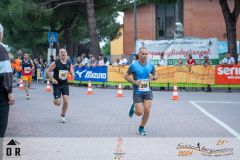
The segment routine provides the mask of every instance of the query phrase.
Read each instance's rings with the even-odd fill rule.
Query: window
[[[177,0],[176,5],[175,3],[165,4],[157,4],[156,7],[156,34],[157,39],[172,39],[174,36],[172,30],[173,32],[175,22],[179,21],[182,22],[183,13],[182,8],[183,10],[183,0]],[[177,10],[177,14],[176,12]]]

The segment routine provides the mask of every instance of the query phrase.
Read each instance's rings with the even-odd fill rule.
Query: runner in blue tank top
[[[129,111],[129,116],[132,117],[134,113],[138,116],[142,116],[142,120],[139,129],[139,134],[142,135],[147,135],[146,131],[145,133],[144,127],[148,121],[150,110],[152,104],[153,96],[150,86],[150,81],[152,80],[156,80],[158,77],[155,68],[153,64],[147,60],[148,58],[148,52],[146,48],[142,46],[139,50],[138,54],[139,56],[139,60],[131,64],[124,78],[133,84],[133,103],[130,108]]]

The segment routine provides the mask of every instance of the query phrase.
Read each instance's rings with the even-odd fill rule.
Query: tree
[[[102,50],[102,54],[105,55],[110,55],[110,41],[108,41],[103,47],[101,50]]]
[[[59,44],[65,44],[68,52],[72,56],[77,56],[72,52],[77,51],[80,42],[83,44],[89,41],[90,35],[90,31],[88,28],[87,0],[56,0],[52,1],[40,0],[0,0],[0,14],[1,22],[5,28],[5,34],[4,41],[8,43],[11,47],[18,48],[30,48],[35,55],[42,54],[42,51],[46,51],[48,46],[47,37],[47,32],[51,31],[59,33]],[[112,6],[118,6],[118,0],[111,0],[113,1],[103,0],[100,1],[96,0],[94,1],[95,11],[95,32],[98,34],[94,37],[98,40],[113,39],[115,35],[116,37],[119,26],[115,21],[117,14],[118,8]]]
[[[91,45],[91,53],[97,57],[97,56],[101,54],[101,53],[98,37],[96,25],[95,12],[94,8],[94,4],[93,0],[87,0],[87,5],[88,21],[89,34]]]
[[[239,16],[240,10],[240,1],[238,0],[234,0],[234,8],[232,12],[230,11],[227,0],[219,0],[219,3],[222,9],[222,12],[224,17],[226,28],[228,44],[228,51],[231,53],[235,60],[235,63],[238,64],[238,58],[237,49],[236,36],[237,38],[236,29],[237,21]]]
[[[4,41],[9,44],[10,44],[11,47],[18,48],[28,48],[35,52],[40,51],[41,52],[40,46],[47,46],[47,42],[46,38],[47,32],[44,32],[44,26],[49,23],[48,22],[48,18],[47,20],[48,13],[41,13],[37,8],[37,6],[33,5],[32,4],[30,0],[22,1],[24,0],[5,0],[0,2],[1,10],[0,14],[1,20],[5,28],[5,36]]]

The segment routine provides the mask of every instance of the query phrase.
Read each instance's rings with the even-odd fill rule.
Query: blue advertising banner
[[[101,66],[89,67],[85,66],[81,67],[75,66],[74,70],[75,74],[75,80],[80,81],[85,81],[102,82],[107,82],[107,75],[108,71],[107,70],[107,66]]]

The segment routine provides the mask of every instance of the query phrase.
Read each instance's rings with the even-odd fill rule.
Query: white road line
[[[190,103],[196,108],[202,112],[204,114],[217,123],[225,129],[239,140],[240,140],[240,134],[233,129],[229,126],[223,122],[221,121],[217,118],[208,112],[195,102],[198,102],[196,101],[189,101],[189,103]]]
[[[221,101],[194,101],[192,102],[201,103],[216,103],[229,104],[240,104],[240,102],[235,102]]]

